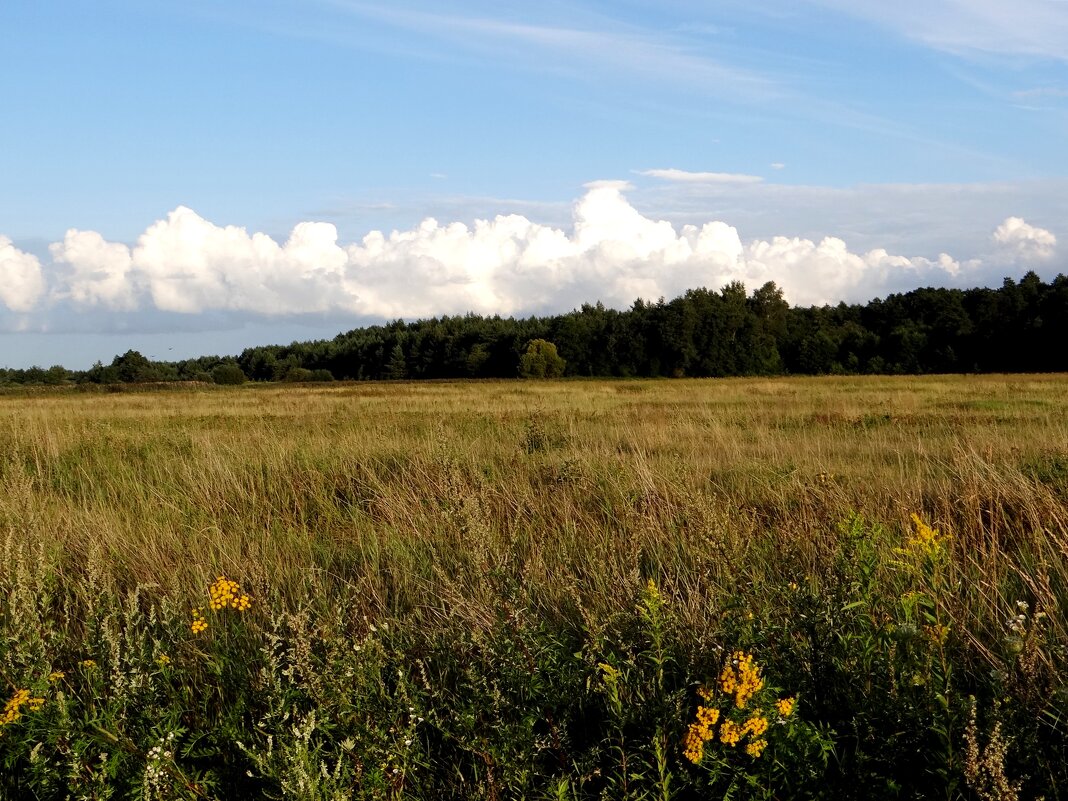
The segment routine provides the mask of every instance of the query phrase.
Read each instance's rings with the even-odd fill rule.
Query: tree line
[[[802,374],[910,374],[963,372],[1027,372],[1068,371],[1068,278],[1060,274],[1047,284],[1032,271],[1018,281],[1006,277],[1000,288],[923,288],[860,304],[792,308],[773,282],[748,293],[742,282],[732,282],[718,291],[697,288],[669,301],[636,300],[628,310],[617,310],[591,303],[565,314],[517,319],[468,314],[356,328],[330,339],[248,348],[236,357],[207,356],[176,362],[153,361],[133,350],[82,372],[53,368],[0,369],[0,383],[134,383],[176,381],[215,382],[483,378],[531,375],[670,377]]]

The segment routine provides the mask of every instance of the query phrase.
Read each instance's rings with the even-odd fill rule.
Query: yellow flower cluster
[[[941,534],[939,530],[931,527],[921,519],[915,512],[911,517],[915,530],[908,542],[909,547],[931,557],[937,556],[942,552],[945,540],[949,538]]]
[[[87,670],[95,668],[97,663],[91,659],[85,659],[80,662],[81,667]]]
[[[161,654],[156,658],[156,663],[161,667],[165,667],[171,663],[170,657],[166,654]]]
[[[209,588],[210,608],[214,611],[229,607],[239,611],[244,611],[250,608],[252,599],[246,594],[242,593],[238,583],[228,579],[224,576],[218,576],[216,580]]]
[[[720,676],[720,686],[725,695],[734,695],[735,705],[738,709],[745,709],[750,698],[764,686],[764,681],[760,674],[760,668],[755,662],[751,654],[739,650],[734,652],[723,669]]]
[[[742,727],[744,732],[750,734],[754,737],[758,737],[762,735],[767,731],[769,723],[765,717],[758,713],[749,718]]]
[[[29,689],[20,689],[7,701],[0,717],[0,726],[8,725],[17,721],[22,717],[22,708],[27,706],[30,711],[39,711],[45,703],[45,698],[32,697]]]
[[[695,764],[699,763],[703,757],[705,743],[713,738],[712,727],[718,722],[720,714],[719,709],[702,706],[698,706],[696,714],[696,721],[690,725],[684,739],[684,756]]]
[[[733,747],[746,737],[750,735],[750,741],[746,747],[746,752],[753,757],[759,757],[767,745],[767,741],[760,737],[768,731],[769,721],[762,715],[758,713],[752,716],[741,725],[728,720],[724,721],[720,729],[720,740],[723,744]]]
[[[203,616],[200,608],[194,608],[192,611],[192,615],[193,619],[190,627],[193,634],[195,635],[203,632],[209,627]]]
[[[57,683],[65,678],[65,673],[62,671],[56,671],[49,674],[48,679],[49,683]]]
[[[789,717],[792,713],[796,705],[796,697],[789,697],[781,699],[776,702],[776,708],[779,714],[784,718]]]
[[[730,746],[736,746],[746,732],[744,726],[739,725],[729,720],[724,720],[720,728],[720,741],[724,744]]]

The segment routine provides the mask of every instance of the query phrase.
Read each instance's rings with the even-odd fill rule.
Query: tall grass
[[[1068,534],[1068,385],[1061,376],[690,380],[686,381],[407,383],[84,394],[63,391],[0,396],[0,528],[3,538],[0,675],[11,695],[31,687],[43,703],[0,729],[8,793],[85,797],[476,797],[1060,797],[1066,793]],[[685,757],[683,743],[698,706],[718,703],[737,716],[717,681],[731,653],[741,648],[762,666],[768,691],[798,698],[795,714],[771,727],[768,750],[757,758],[712,736],[700,765]],[[208,631],[191,632],[191,608],[207,609],[207,589],[220,574],[238,581],[254,600],[250,611],[207,610]]]

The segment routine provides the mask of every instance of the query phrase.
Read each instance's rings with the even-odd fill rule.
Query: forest
[[[839,374],[903,374],[1067,371],[1068,355],[1068,277],[1058,275],[1048,283],[1030,271],[1018,281],[1006,277],[1000,288],[921,288],[860,304],[813,307],[790,306],[777,286],[770,282],[750,293],[736,281],[717,291],[699,287],[671,300],[637,300],[625,311],[590,303],[565,314],[517,319],[468,314],[356,328],[328,340],[251,347],[236,356],[207,356],[175,362],[152,361],[133,350],[80,372],[63,368],[0,369],[0,383],[33,384],[91,383],[102,384],[189,381],[215,382],[483,378],[529,376],[531,342],[550,342],[561,360],[548,374],[594,377],[696,377]]]

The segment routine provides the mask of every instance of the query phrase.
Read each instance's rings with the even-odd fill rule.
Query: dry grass
[[[615,608],[644,573],[687,588],[724,564],[705,564],[716,555],[769,537],[815,568],[821,537],[853,512],[902,528],[916,511],[955,536],[962,554],[1000,582],[1003,558],[1017,539],[1048,539],[1040,550],[1065,550],[1068,455],[1067,381],[1060,376],[781,379],[636,382],[351,384],[326,388],[256,387],[179,392],[80,394],[70,392],[0,398],[0,438],[9,456],[5,479],[32,478],[25,504],[35,523],[27,533],[74,567],[91,552],[102,552],[122,580],[176,588],[200,583],[214,571],[250,572],[280,588],[318,570],[356,588],[376,612],[440,614],[453,591],[469,599],[486,570],[509,565],[546,593],[546,608],[563,603],[565,593],[590,608]]]
[[[1065,376],[957,377],[345,384],[326,387],[258,386],[103,393],[63,391],[0,395],[0,509],[8,638],[0,651],[10,685],[76,664],[94,627],[143,644],[127,661],[134,676],[160,647],[173,651],[176,667],[162,677],[187,700],[159,707],[187,725],[214,732],[226,714],[231,738],[243,739],[262,687],[235,683],[233,710],[204,699],[200,720],[180,711],[231,667],[204,676],[206,656],[185,618],[217,574],[237,578],[256,598],[255,622],[212,640],[220,665],[251,665],[291,636],[294,666],[285,676],[290,684],[257,730],[265,737],[293,704],[347,703],[348,660],[359,659],[371,621],[389,622],[399,644],[390,653],[441,716],[427,741],[426,793],[495,794],[495,779],[477,729],[466,751],[452,752],[474,714],[489,728],[524,714],[523,699],[543,694],[568,719],[592,766],[623,753],[618,775],[628,776],[626,750],[583,728],[589,706],[603,703],[603,659],[637,675],[663,647],[671,651],[671,691],[657,671],[643,728],[667,743],[688,692],[720,663],[722,647],[751,647],[804,695],[803,715],[837,739],[836,793],[880,779],[890,790],[903,780],[948,796],[961,774],[959,720],[969,694],[1015,700],[996,714],[1016,725],[1034,760],[1007,766],[1049,793],[1063,781],[1062,703],[1068,696],[1068,419]],[[932,778],[876,767],[889,735],[907,749],[925,748]],[[669,611],[652,650],[634,607],[654,589]],[[935,556],[915,550],[913,513],[947,535]],[[350,714],[321,717],[323,754],[352,732]],[[515,787],[538,787],[538,775],[501,756],[500,769],[516,768]],[[533,731],[524,717],[498,740],[519,743]],[[69,722],[42,729],[62,754]],[[501,694],[498,681],[518,665],[516,698]],[[9,758],[29,771],[32,738]],[[456,763],[472,771],[467,789],[454,787]],[[577,780],[574,766],[563,765],[559,788]],[[382,708],[407,708],[405,687]],[[126,701],[115,703],[115,726],[124,725]],[[535,736],[522,753],[547,754]],[[99,689],[78,700],[96,710]],[[658,750],[662,768],[679,755]],[[1005,627],[1025,607],[1024,622]]]

